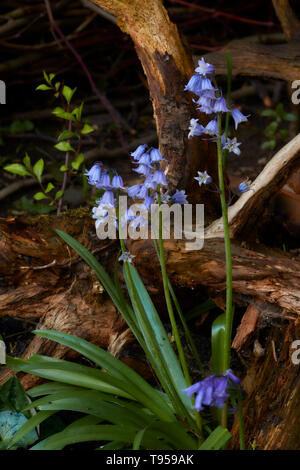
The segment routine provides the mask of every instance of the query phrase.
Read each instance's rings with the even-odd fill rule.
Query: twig
[[[45,0],[46,8],[48,12],[49,18],[51,25],[55,30],[58,34],[64,41],[80,65],[86,76],[90,84],[92,90],[96,95],[107,110],[113,119],[116,125],[118,134],[120,139],[123,150],[127,155],[129,152],[122,133],[119,120],[112,105],[111,104],[104,95],[101,94],[96,85],[85,63],[80,55],[74,48],[70,42],[67,39],[62,31],[57,24],[53,18],[50,5],[49,0]]]
[[[41,266],[20,266],[20,269],[26,269],[39,270],[46,269],[55,265],[56,265],[56,260],[54,259],[53,261],[45,265]]]
[[[171,3],[174,3],[184,5],[191,8],[200,10],[205,12],[210,13],[215,17],[224,17],[237,21],[245,23],[253,24],[258,25],[270,27],[278,26],[278,25],[272,22],[265,22],[251,19],[242,17],[235,15],[216,10],[217,9],[202,6],[183,0],[170,0]]]
[[[117,20],[115,16],[107,12],[100,7],[96,5],[88,0],[81,0],[81,3],[86,7],[90,9],[99,15],[110,21],[115,24],[117,24]]]

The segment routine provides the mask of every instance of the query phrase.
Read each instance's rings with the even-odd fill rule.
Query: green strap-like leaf
[[[218,450],[223,449],[230,440],[232,436],[231,435],[228,430],[222,427],[223,426],[218,426],[210,435],[201,445],[198,450]]]

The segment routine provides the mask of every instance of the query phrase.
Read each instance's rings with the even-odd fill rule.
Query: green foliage
[[[12,376],[0,389],[0,449],[7,449],[9,443],[13,438],[14,442],[12,448],[15,449],[19,447],[26,447],[36,441],[38,437],[34,429],[30,429],[29,432],[25,432],[20,438],[15,439],[20,428],[25,426],[31,416],[31,411],[21,411],[28,406],[29,400],[25,391],[16,376]]]
[[[55,74],[43,72],[45,83],[39,85],[35,90],[52,92],[55,98],[62,98],[64,103],[60,106],[55,108],[53,112],[58,118],[63,120],[63,128],[58,137],[58,142],[54,146],[55,149],[65,154],[65,163],[59,166],[59,172],[66,174],[68,182],[73,174],[77,174],[83,167],[84,159],[84,155],[81,150],[82,144],[82,137],[94,131],[94,129],[87,121],[82,119],[83,102],[72,110],[70,105],[77,88],[72,89],[68,86],[55,81]],[[22,163],[14,163],[3,166],[5,171],[22,176],[29,176],[36,179],[40,189],[33,197],[34,200],[39,201],[44,200],[48,202],[42,206],[29,205],[27,200],[22,198],[18,204],[24,210],[28,210],[32,213],[46,213],[45,207],[49,207],[48,212],[53,210],[53,206],[58,206],[60,201],[63,197],[65,188],[59,189],[51,182],[45,188],[43,184],[43,176],[45,168],[45,159],[43,158],[32,164],[30,156],[26,153]],[[30,131],[34,129],[34,124],[30,121],[26,120],[24,121],[13,121],[9,128],[4,128],[11,134]]]
[[[202,442],[200,449],[214,449],[223,448],[230,438],[230,432],[219,426],[205,441],[197,435],[197,426],[189,398],[182,391],[186,384],[180,365],[169,341],[168,337],[150,297],[134,267],[128,263],[124,263],[124,275],[132,305],[125,299],[116,274],[113,282],[92,254],[76,240],[63,232],[57,230],[58,234],[89,264],[119,311],[127,322],[143,349],[160,383],[161,392],[150,385],[133,370],[104,350],[80,338],[57,331],[39,330],[34,333],[44,338],[55,341],[76,351],[99,369],[62,360],[36,355],[27,360],[8,358],[7,363],[17,371],[22,371],[51,381],[27,391],[33,402],[24,406],[24,412],[34,408],[38,412],[23,425],[7,445],[12,446],[39,423],[48,418],[48,413],[54,413],[64,409],[83,413],[83,417],[74,422],[63,430],[50,436],[33,446],[33,450],[59,450],[68,445],[86,441],[105,441],[109,443],[102,448],[161,449],[187,449],[196,450]],[[178,421],[177,416],[183,417]]]
[[[267,139],[261,145],[261,149],[271,149],[273,150],[276,146],[278,141],[281,140],[285,141],[288,138],[289,134],[288,130],[281,127],[285,121],[296,121],[298,117],[294,114],[285,112],[284,108],[282,103],[279,103],[275,109],[266,109],[261,112],[261,115],[265,117],[274,118],[267,126],[264,131],[264,135]]]

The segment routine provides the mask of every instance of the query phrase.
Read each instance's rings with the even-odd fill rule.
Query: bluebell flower
[[[154,148],[150,151],[151,162],[153,163],[165,160],[166,161],[162,156],[160,151],[158,149]]]
[[[140,158],[139,161],[139,165],[146,165],[151,166],[151,161],[150,154],[148,152],[144,153]]]
[[[102,173],[100,180],[96,185],[97,188],[99,189],[103,189],[107,190],[111,189],[111,180],[110,176],[107,172],[107,170],[105,170]]]
[[[206,134],[214,136],[215,134],[217,137],[219,129],[219,128],[217,120],[213,119],[215,120],[211,120],[203,129],[203,133]]]
[[[104,205],[108,207],[115,207],[116,199],[115,199],[113,191],[109,190],[106,190],[103,195],[98,202],[97,200],[96,203],[100,205]]]
[[[125,212],[122,217],[122,225],[123,225],[135,219],[136,216],[132,209],[129,207]]]
[[[179,204],[188,204],[187,197],[184,190],[176,190],[176,193],[172,195],[172,199],[174,203]]]
[[[141,164],[136,168],[132,170],[140,174],[142,174],[146,176],[148,176],[150,172],[152,167],[148,165]]]
[[[109,204],[100,203],[98,206],[93,208],[92,210],[93,214],[92,218],[96,219],[95,225],[96,229],[97,230],[100,224],[113,223],[117,227],[118,227],[117,220],[117,218],[115,214],[115,209]],[[113,208],[113,213],[112,211]]]
[[[213,105],[202,105],[196,109],[203,113],[208,114],[208,115],[213,113],[215,112],[213,108]]]
[[[142,215],[138,215],[130,222],[130,226],[135,229],[136,229],[142,226],[146,225],[147,221]]]
[[[237,129],[239,123],[243,122],[248,120],[249,115],[247,116],[244,115],[236,108],[232,110],[231,113],[235,123],[235,129]]]
[[[102,168],[101,168],[103,164],[102,162],[96,162],[91,168],[89,171],[87,169],[84,174],[88,177],[88,183],[96,186],[100,181],[101,180]]]
[[[214,75],[214,67],[212,64],[205,62],[204,58],[202,56],[201,60],[198,60],[198,66],[195,70],[195,72],[199,73],[201,75],[205,76],[208,74]]]
[[[208,174],[206,170],[203,172],[198,171],[198,177],[194,177],[194,179],[198,181],[200,187],[203,184],[210,184],[212,181],[212,177],[209,175]]]
[[[206,78],[203,78],[201,81],[201,89],[199,94],[210,90],[215,91],[215,89],[212,84],[210,79]]]
[[[153,175],[151,172],[146,178],[144,182],[144,185],[146,188],[156,190],[157,188],[157,182],[155,181],[153,181]]]
[[[193,407],[199,412],[203,410],[205,406],[215,406],[222,409],[226,401],[229,396],[228,389],[231,387],[240,385],[240,379],[235,376],[229,368],[223,375],[219,375],[213,374],[183,390],[189,397],[196,394],[195,403]]]
[[[202,89],[202,77],[198,74],[194,74],[190,79],[188,83],[185,87],[184,89],[185,91],[189,91],[197,95],[199,95]]]
[[[226,143],[222,143],[222,139],[221,142],[222,144],[224,149],[226,149],[230,152],[232,152],[236,154],[236,155],[240,155],[241,151],[239,148],[239,147],[241,144],[242,143],[238,143],[236,137],[232,138],[234,139],[227,138],[227,139]],[[225,141],[225,138],[224,139]]]
[[[114,175],[112,179],[111,186],[114,189],[124,189],[122,177],[117,174],[115,175]]]
[[[224,97],[220,97],[216,99],[213,107],[213,111],[216,113],[222,112],[226,112],[230,111],[226,104],[226,101]]]
[[[251,187],[251,181],[248,179],[243,182],[239,184],[239,191],[242,193],[249,191]]]
[[[127,251],[123,253],[122,254],[119,258],[118,260],[121,261],[125,262],[132,263],[132,259],[136,256],[129,253],[131,252]]]
[[[130,198],[135,199],[135,196],[136,198],[141,188],[141,185],[137,184],[127,188],[127,192]]]
[[[161,202],[163,204],[167,204],[171,201],[171,197],[169,193],[169,191],[167,191],[165,192],[160,194]]]
[[[150,196],[146,196],[143,202],[144,205],[149,212],[151,209],[151,205],[154,204],[154,198]]]
[[[166,185],[168,184],[166,178],[165,174],[164,173],[162,170],[158,170],[153,174],[152,178],[152,182],[161,185]]]
[[[147,144],[143,144],[143,145],[138,146],[136,150],[135,151],[131,153],[131,155],[134,159],[138,161],[145,151],[146,147],[147,149]]]
[[[193,119],[193,117],[190,121],[189,131],[188,138],[192,137],[193,136],[198,136],[202,135],[204,127],[200,124],[198,124],[198,119]]]
[[[138,198],[143,199],[148,196],[148,194],[149,188],[144,184],[143,186],[142,184],[139,192],[137,196]]]

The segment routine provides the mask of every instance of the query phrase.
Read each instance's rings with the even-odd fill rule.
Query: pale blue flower
[[[100,183],[102,171],[103,162],[96,162],[91,168],[90,170],[86,170],[84,174],[88,177],[88,183],[95,186]]]
[[[194,74],[190,79],[188,83],[185,87],[184,89],[185,91],[189,91],[195,94],[200,94],[202,87],[202,77],[198,74]]]
[[[201,75],[205,76],[208,74],[214,74],[214,67],[212,64],[205,62],[204,58],[202,56],[201,60],[198,60],[198,66],[195,70],[195,72],[199,73]]]
[[[124,189],[122,177],[117,174],[112,178],[111,187],[114,189]]]
[[[198,119],[193,119],[193,117],[190,121],[189,131],[188,138],[192,137],[193,136],[198,136],[202,135],[204,127],[200,124],[198,124]]]
[[[142,174],[146,176],[148,176],[150,172],[152,167],[148,165],[141,164],[136,168],[132,170],[140,174]]]
[[[222,112],[226,112],[230,111],[226,104],[226,101],[224,97],[220,97],[216,99],[213,107],[213,111],[216,113]]]
[[[144,153],[140,158],[139,161],[139,165],[146,165],[151,166],[151,161],[150,154],[148,152]]]
[[[212,177],[209,175],[208,174],[206,170],[203,172],[198,171],[198,177],[194,177],[194,179],[198,181],[200,187],[203,184],[210,184],[212,181]]]
[[[142,186],[137,184],[127,188],[127,192],[130,198],[135,199],[135,196],[136,198],[141,188],[141,187]]]
[[[166,161],[162,156],[160,151],[158,149],[153,148],[150,152],[151,162],[153,163],[165,160]]]
[[[235,129],[237,129],[239,123],[244,122],[248,120],[249,115],[247,116],[244,115],[236,108],[232,110],[231,113],[235,123]]]
[[[135,151],[131,153],[131,155],[134,159],[135,160],[139,160],[141,156],[142,156],[145,151],[146,147],[147,149],[147,144],[143,144],[143,145],[138,146],[136,150]]]
[[[228,138],[225,144],[223,144],[223,148],[229,150],[227,151],[232,152],[236,154],[236,155],[240,155],[241,151],[238,147],[242,144],[237,142],[237,138],[235,137],[232,139]]]
[[[125,262],[132,263],[132,259],[136,256],[129,253],[131,252],[127,251],[123,253],[122,254],[119,258],[118,260],[121,261]]]
[[[218,124],[217,120],[211,120],[203,129],[203,133],[206,134],[214,136],[214,135],[218,135]]]
[[[166,177],[163,171],[161,170],[157,170],[153,175],[152,177],[152,181],[153,183],[157,183],[159,185],[166,185],[168,184],[166,178]]]
[[[172,199],[174,203],[179,204],[188,204],[187,197],[184,190],[176,190],[176,193],[172,195]]]
[[[110,190],[106,190],[100,200],[95,202],[100,205],[102,205],[100,204],[107,206],[115,207],[116,200],[114,196],[114,193]]]

